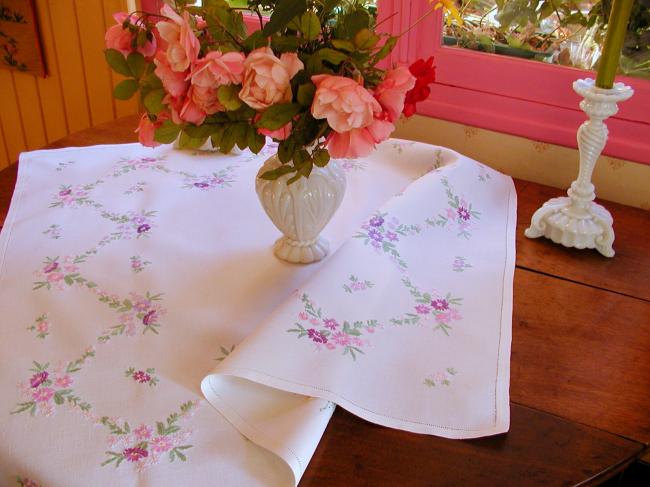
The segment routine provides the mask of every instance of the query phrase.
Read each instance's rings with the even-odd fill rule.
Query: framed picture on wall
[[[34,0],[0,0],[0,68],[15,70],[43,76],[47,75],[40,38]]]

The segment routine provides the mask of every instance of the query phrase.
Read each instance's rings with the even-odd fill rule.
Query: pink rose
[[[127,18],[129,23],[132,24],[139,18],[131,16],[124,12],[118,12],[113,16],[117,24],[110,27],[105,34],[105,44],[108,49],[116,49],[125,56],[132,52],[139,52],[146,57],[151,57],[156,53],[157,42],[155,37],[150,41],[147,40],[144,46],[132,48],[133,33],[128,29],[121,27]]]
[[[399,118],[404,108],[405,94],[415,86],[416,79],[406,67],[401,67],[387,71],[383,81],[377,87],[375,91],[375,97],[388,115],[388,120],[393,123]]]
[[[275,56],[271,48],[263,47],[254,50],[249,54],[244,63],[243,85],[239,95],[240,99],[253,109],[263,110],[276,103],[287,103],[291,101],[292,95],[290,81],[298,72],[304,68],[304,64],[298,58],[296,53],[283,53],[280,58]]]
[[[218,102],[216,95],[216,90],[207,89],[199,91],[193,85],[188,92],[188,94],[180,109],[179,116],[180,120],[198,125],[202,124],[207,114],[205,108],[208,107],[216,112],[221,106]]]
[[[270,137],[277,140],[284,140],[288,138],[291,133],[292,127],[292,122],[288,122],[288,123],[276,130],[272,130],[264,128],[258,128],[257,131],[259,134]],[[254,118],[253,122],[257,122],[261,118],[262,114],[258,113]]]
[[[362,128],[356,128],[344,133],[333,132],[328,136],[327,143],[328,151],[333,158],[355,158],[368,156],[374,149],[376,144],[387,139],[394,130],[394,125],[387,121],[375,118],[369,126]],[[383,114],[380,111],[379,115]]]
[[[173,8],[165,4],[161,10],[161,14],[169,18],[172,21],[160,21],[156,25],[160,35],[167,43],[166,55],[170,66],[173,71],[182,72],[187,70],[197,59],[200,49],[200,44],[190,25],[190,16],[189,12],[185,11],[182,18]]]
[[[156,55],[154,62],[156,66],[154,72],[161,81],[166,92],[172,96],[177,98],[185,95],[189,87],[189,81],[187,81],[185,72],[173,71],[164,52],[159,51]]]
[[[222,53],[218,51],[211,51],[194,66],[191,75],[191,81],[192,85],[206,88],[216,88],[221,85],[228,84],[238,84],[242,82],[245,57],[243,53],[235,52]]]
[[[139,141],[142,145],[149,147],[155,147],[161,144],[154,140],[155,130],[161,126],[164,120],[168,119],[170,115],[162,113],[157,116],[157,120],[154,122],[151,121],[146,113],[143,113],[136,131],[138,133]]]
[[[326,119],[330,127],[335,131],[339,133],[349,132],[353,129],[367,127],[373,122],[375,112],[381,112],[381,107],[375,98],[362,86],[352,79],[340,76],[322,75],[316,75],[311,78],[317,88],[314,97],[311,109],[312,116],[317,119]]]

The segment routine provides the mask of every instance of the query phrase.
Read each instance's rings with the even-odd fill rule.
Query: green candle
[[[619,62],[620,55],[624,40],[630,15],[634,0],[613,0],[607,30],[605,42],[602,54],[599,63],[596,82],[596,86],[607,89],[612,88]]]

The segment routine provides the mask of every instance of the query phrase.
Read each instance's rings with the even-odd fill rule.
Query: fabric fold
[[[272,411],[282,411],[281,424],[318,432],[310,438],[319,437],[327,423],[320,411],[330,401],[360,417],[383,426],[449,438],[473,438],[507,432],[509,425],[509,369],[512,309],[512,288],[515,259],[516,195],[512,179],[460,155],[449,165],[436,165],[375,211],[301,288],[295,291],[203,381],[202,389],[207,399],[243,433],[285,459],[299,481],[304,466],[288,453],[297,448],[291,441],[280,445]],[[301,405],[295,409],[284,406],[286,400]],[[316,445],[303,449],[310,457]],[[311,400],[315,406],[304,407]]]

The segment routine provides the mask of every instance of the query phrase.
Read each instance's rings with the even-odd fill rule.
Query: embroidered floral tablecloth
[[[335,254],[317,265],[297,266],[275,260],[270,247],[279,234],[264,214],[254,194],[254,173],[275,148],[269,146],[258,156],[247,153],[232,156],[175,150],[166,145],[152,150],[135,144],[32,152],[21,155],[18,181],[7,222],[0,236],[0,369],[1,405],[0,484],[33,483],[44,486],[103,485],[217,485],[221,486],[290,485],[299,482],[337,403],[368,420],[393,427],[456,438],[476,437],[508,430],[508,378],[514,254],[515,194],[511,179],[447,149],[391,139],[368,159],[338,161],[347,173],[348,190],[341,208],[325,231]]]

